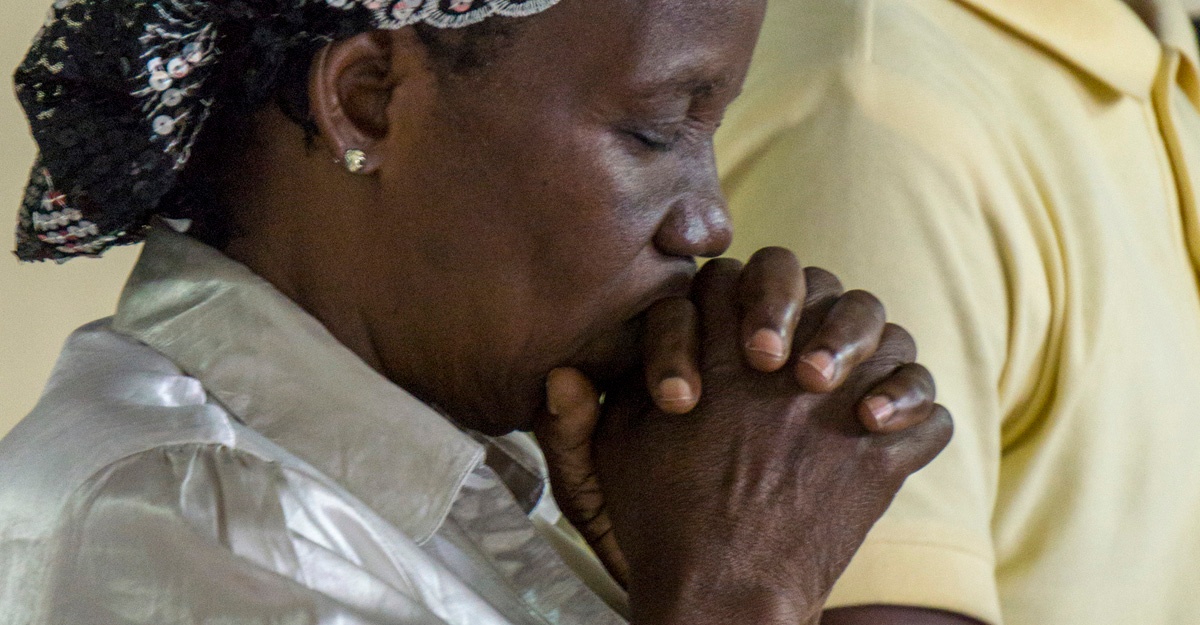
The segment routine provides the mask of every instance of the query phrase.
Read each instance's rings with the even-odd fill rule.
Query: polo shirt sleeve
[[[991,523],[998,485],[1002,430],[1014,399],[1027,391],[1044,334],[1042,310],[1025,310],[1021,299],[1038,281],[1024,279],[1037,265],[1035,249],[1021,215],[1005,197],[1005,175],[983,138],[987,130],[923,90],[868,65],[846,68],[820,87],[822,96],[804,98],[800,111],[744,102],[738,128],[771,128],[755,146],[738,145],[740,158],[722,164],[735,227],[734,255],[744,258],[763,245],[781,245],[795,251],[804,264],[823,267],[839,275],[847,289],[860,288],[876,293],[888,309],[889,319],[906,327],[917,339],[921,361],[935,374],[939,399],[954,415],[956,434],[946,450],[926,468],[911,477],[848,568],[830,597],[828,607],[885,604],[932,608],[963,614],[994,624],[1001,623]]]

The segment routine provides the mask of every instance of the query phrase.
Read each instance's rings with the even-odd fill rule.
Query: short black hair
[[[434,70],[443,78],[461,77],[483,71],[502,53],[512,40],[517,20],[494,17],[473,25],[457,29],[438,28],[422,23],[413,26],[420,41],[429,51]],[[317,50],[317,46],[292,53],[279,74],[275,92],[275,101],[286,115],[305,130],[307,140],[311,141],[319,133],[310,114],[308,94],[308,75]]]

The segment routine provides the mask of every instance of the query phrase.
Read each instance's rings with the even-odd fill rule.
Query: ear
[[[428,71],[427,52],[410,27],[393,31],[370,31],[325,46],[315,56],[309,76],[310,112],[324,141],[332,152],[332,160],[340,164],[346,151],[352,149],[362,150],[367,156],[361,173],[368,174],[377,170],[380,162],[379,147],[388,135],[394,120],[390,119],[390,105],[394,98],[408,99],[398,90],[417,89],[426,82],[418,78]]]

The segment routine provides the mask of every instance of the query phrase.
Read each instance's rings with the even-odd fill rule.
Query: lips
[[[618,325],[600,333],[598,337],[588,341],[567,365],[578,368],[602,389],[631,374],[641,366],[641,339],[645,322],[645,313],[654,303],[667,298],[687,295],[696,270],[694,263],[689,262],[686,267],[671,274],[629,308]]]

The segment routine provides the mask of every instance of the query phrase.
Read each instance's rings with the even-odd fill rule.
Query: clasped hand
[[[882,515],[906,477],[929,462],[948,442],[953,428],[947,411],[936,403],[933,376],[915,361],[917,348],[906,330],[886,322],[883,304],[865,291],[844,292],[834,275],[815,268],[803,269],[790,251],[766,247],[743,265],[727,258],[708,262],[698,274],[689,297],[663,300],[646,312],[643,377],[609,388],[603,403],[590,381],[573,368],[552,371],[547,384],[547,412],[534,427],[549,464],[552,489],[565,515],[580,531],[617,580],[628,588],[634,623],[816,623],[828,593],[875,521]]]

